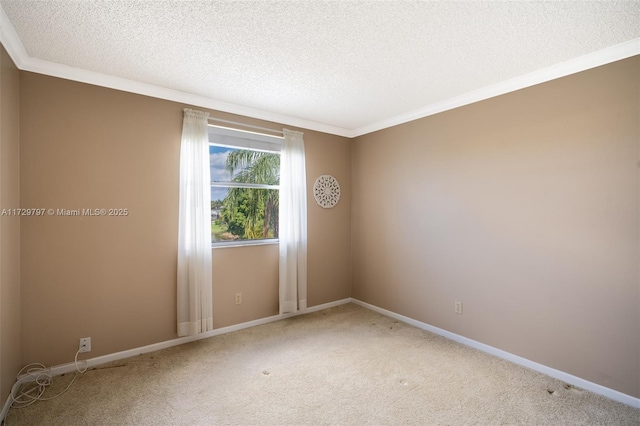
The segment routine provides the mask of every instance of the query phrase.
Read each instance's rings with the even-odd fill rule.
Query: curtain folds
[[[307,206],[305,154],[303,136],[301,132],[284,129],[284,140],[281,152],[279,210],[279,288],[280,314],[289,313],[306,310],[307,306]]]
[[[211,198],[209,146],[207,128],[208,113],[184,108],[183,128],[180,155],[180,175],[178,254],[177,298],[177,324],[179,337],[205,332],[213,329],[212,300]]]

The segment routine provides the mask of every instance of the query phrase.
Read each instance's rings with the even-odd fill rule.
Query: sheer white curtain
[[[177,313],[178,336],[192,335],[213,329],[212,312],[211,208],[210,166],[207,121],[209,113],[184,108],[183,128],[180,155],[179,231],[178,240]]]
[[[281,152],[279,204],[279,280],[280,314],[302,311],[307,308],[307,207],[305,154],[303,136],[301,132],[284,129],[284,140]]]

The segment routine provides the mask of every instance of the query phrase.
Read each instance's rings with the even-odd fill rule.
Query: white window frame
[[[280,153],[284,137],[231,128],[208,124],[209,145],[220,146],[237,149],[245,149],[257,151],[276,153]],[[279,238],[273,238],[271,239],[241,240],[231,241],[212,242],[212,248],[247,246],[274,244],[279,244]],[[233,182],[215,182],[211,181],[211,187],[238,188],[250,188],[279,190],[279,185],[252,184]]]

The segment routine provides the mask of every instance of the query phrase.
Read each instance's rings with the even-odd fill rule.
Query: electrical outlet
[[[454,304],[454,312],[458,314],[463,314],[463,303],[459,301],[455,301]]]
[[[90,336],[85,338],[80,338],[79,347],[79,352],[81,353],[90,352],[91,350],[91,340]]]
[[[242,302],[242,293],[236,293],[235,296],[235,304],[241,304]]]

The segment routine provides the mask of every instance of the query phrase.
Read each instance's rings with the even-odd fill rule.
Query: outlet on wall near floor
[[[460,314],[464,313],[463,312],[463,303],[460,301],[455,301],[454,305],[454,309],[455,313]]]
[[[242,293],[236,293],[235,296],[235,304],[241,304],[242,302]]]
[[[79,352],[81,353],[90,352],[91,350],[91,340],[90,336],[85,338],[80,338],[79,345]]]

